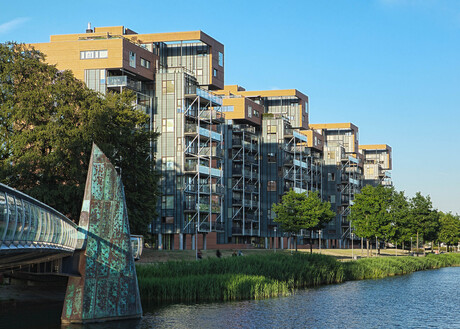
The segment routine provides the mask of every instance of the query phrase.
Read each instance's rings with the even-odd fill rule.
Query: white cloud
[[[16,28],[24,23],[29,20],[29,18],[21,17],[22,18],[18,18],[11,20],[11,21],[0,24],[0,34],[3,34],[8,32]]]

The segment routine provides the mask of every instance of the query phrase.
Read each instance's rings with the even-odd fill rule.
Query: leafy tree
[[[379,185],[375,187],[368,185],[363,188],[360,193],[355,196],[354,203],[351,207],[351,212],[348,218],[351,220],[352,226],[356,235],[367,239],[367,251],[369,256],[369,240],[376,237],[380,239],[385,239],[390,236],[392,229],[392,224],[391,217],[389,213],[393,189]]]
[[[460,219],[459,215],[455,216],[450,213],[445,214],[441,213],[439,221],[440,225],[438,240],[443,243],[447,244],[447,250],[449,250],[449,246],[455,245],[459,243],[460,239]]]
[[[284,195],[281,202],[277,204],[273,204],[272,208],[276,215],[275,222],[281,223],[281,228],[292,235],[296,235],[301,229],[310,230],[310,234],[313,229],[321,227],[334,218],[335,214],[330,208],[330,202],[322,202],[317,192],[303,193],[297,193],[291,190]],[[296,245],[296,252],[297,250],[297,243]]]
[[[431,199],[429,196],[425,197],[418,191],[415,196],[410,200],[410,206],[408,222],[408,228],[411,236],[416,236],[417,242],[417,249],[419,245],[419,236],[420,234],[425,241],[432,241],[436,240],[439,227],[439,215],[437,210],[433,209]]]
[[[75,221],[79,219],[91,147],[93,142],[98,145],[115,165],[121,169],[132,233],[144,233],[155,214],[158,178],[153,166],[151,145],[157,135],[148,130],[149,117],[134,108],[134,95],[128,92],[121,94],[109,94],[105,97],[87,88],[68,71],[58,71],[56,67],[45,63],[43,54],[21,44],[7,43],[0,46],[0,181],[24,192],[55,208]]]
[[[410,233],[408,229],[408,225],[409,205],[408,201],[403,191],[398,192],[392,189],[392,193],[391,200],[389,206],[390,225],[385,238],[389,241],[394,241],[397,249],[398,242],[402,242],[404,250],[404,241],[408,241],[410,238]]]

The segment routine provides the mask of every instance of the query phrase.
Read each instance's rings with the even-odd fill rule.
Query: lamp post
[[[274,253],[276,253],[276,242],[277,238],[276,237],[277,228],[275,225],[274,230]]]
[[[411,238],[411,246],[410,251],[412,255],[412,236]]]
[[[195,248],[196,256],[196,260],[198,260],[198,223],[195,223]]]
[[[351,240],[352,254],[352,259],[354,259],[354,243],[353,238],[353,234],[351,231]]]
[[[319,253],[321,253],[321,238],[322,230],[320,230],[318,231],[319,241]]]

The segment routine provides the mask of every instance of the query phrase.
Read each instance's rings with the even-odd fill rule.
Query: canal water
[[[66,329],[116,329],[133,328],[137,329],[156,328],[460,328],[460,266],[435,270],[418,272],[408,275],[375,280],[355,281],[300,291],[294,296],[257,301],[250,301],[185,305],[181,304],[170,305],[161,308],[144,306],[144,317],[139,321],[123,321],[84,326],[76,325],[62,327]],[[10,310],[7,316],[0,312],[0,328],[26,328],[30,329],[53,328],[61,328],[59,324],[60,305],[41,305],[32,309]]]

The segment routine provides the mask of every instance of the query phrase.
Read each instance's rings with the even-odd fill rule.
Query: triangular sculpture
[[[136,274],[130,239],[130,232],[123,186],[121,180],[114,167],[100,149],[94,143],[87,178],[84,197],[79,225],[79,244],[82,249],[79,256],[79,272],[82,277],[69,277],[61,319],[62,323],[83,323],[142,317],[142,311]]]

